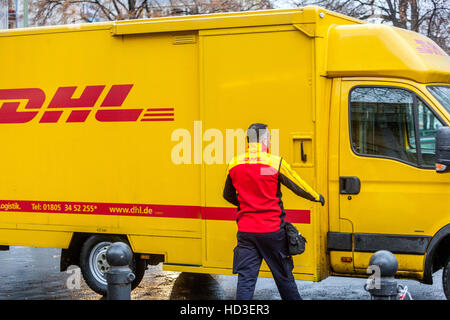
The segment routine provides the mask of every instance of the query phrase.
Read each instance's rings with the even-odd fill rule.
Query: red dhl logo
[[[110,89],[101,103],[99,109],[93,110],[105,88],[105,85],[91,86],[86,86],[79,98],[72,98],[77,88],[76,86],[68,87],[59,87],[40,118],[38,123],[54,123],[58,122],[65,111],[70,112],[67,118],[66,122],[85,122],[88,117],[91,113],[95,113],[95,119],[101,122],[160,121],[174,121],[174,108],[122,108],[123,104],[130,92],[133,86],[131,83],[124,85],[113,85]],[[38,115],[46,100],[45,94],[43,90],[38,88],[28,88],[24,89],[0,89],[0,123],[26,123],[34,119]],[[24,111],[19,111],[20,101],[17,100],[27,100]]]

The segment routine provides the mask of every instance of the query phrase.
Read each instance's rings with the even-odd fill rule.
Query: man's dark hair
[[[247,131],[247,140],[249,143],[256,142],[260,142],[260,138],[266,133],[268,125],[261,123],[253,123],[255,124],[251,124]]]

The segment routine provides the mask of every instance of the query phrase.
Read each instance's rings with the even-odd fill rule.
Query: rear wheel
[[[444,264],[444,268],[442,276],[443,283],[443,287],[445,295],[448,301],[449,299],[450,301],[450,255],[447,259],[446,263]]]
[[[106,260],[106,251],[113,242],[125,242],[123,238],[117,236],[97,235],[93,235],[86,240],[81,248],[80,259],[80,267],[85,281],[91,289],[99,294],[106,296],[107,288],[106,274],[109,270],[110,266]],[[135,279],[132,283],[132,289],[138,286],[144,275],[146,268],[146,261],[138,258],[137,255],[133,255],[133,258],[130,267],[135,275]]]

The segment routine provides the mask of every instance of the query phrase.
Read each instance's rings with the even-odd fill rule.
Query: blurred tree
[[[450,0],[288,0],[293,6],[302,7],[306,5],[318,5],[331,10],[363,20],[367,20],[371,22],[389,23],[395,26],[419,32],[427,36],[432,39],[442,48],[448,53],[450,53],[450,32],[449,28],[450,14]]]
[[[186,15],[268,9],[273,8],[275,4],[283,0],[29,0],[33,25],[59,24],[85,22],[106,21],[155,17],[173,15]],[[450,14],[450,0],[284,0],[292,7],[300,7],[308,5],[318,5],[328,9],[366,21],[380,23],[388,23],[392,25],[422,33],[432,39],[448,53],[450,53],[450,32],[449,28]]]
[[[189,15],[221,12],[242,11],[265,9],[273,8],[270,0],[30,0],[34,14],[33,21],[35,25],[59,24],[83,22],[106,21],[155,17],[173,15]]]

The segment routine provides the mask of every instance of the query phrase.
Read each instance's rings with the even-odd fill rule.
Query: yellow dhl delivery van
[[[2,140],[0,187],[0,243],[5,251],[10,245],[62,248],[61,269],[78,264],[88,285],[97,292],[105,294],[106,249],[114,240],[128,242],[134,253],[135,286],[140,282],[147,265],[162,262],[165,270],[232,275],[232,253],[236,243],[236,209],[221,198],[229,159],[241,150],[237,142],[251,123],[262,122],[270,126],[277,150],[307,183],[324,196],[327,204],[322,207],[282,189],[287,221],[293,222],[308,240],[305,253],[294,258],[296,280],[319,281],[331,275],[368,277],[367,270],[372,253],[381,249],[392,251],[400,262],[397,276],[432,283],[432,274],[443,267],[443,283],[447,299],[450,294],[450,172],[449,139],[450,107],[450,57],[431,40],[419,34],[384,25],[369,24],[316,7],[297,9],[260,11],[7,30],[0,31],[0,133]],[[272,276],[264,263],[259,276]]]

